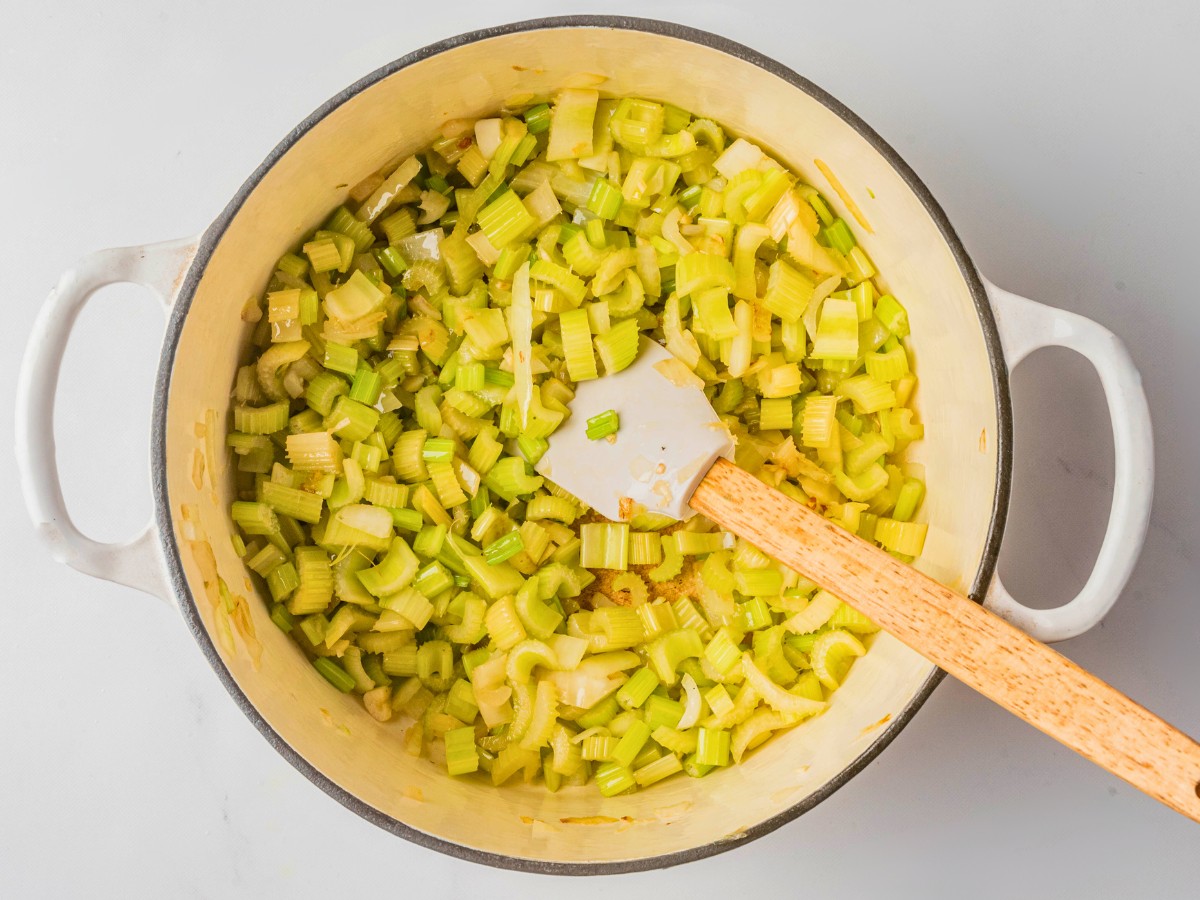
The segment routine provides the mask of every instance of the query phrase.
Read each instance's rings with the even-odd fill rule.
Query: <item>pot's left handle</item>
[[[150,245],[102,250],[89,255],[64,274],[47,299],[35,322],[19,375],[16,397],[16,456],[26,504],[37,531],[55,559],[91,576],[133,587],[173,603],[171,590],[162,566],[157,527],[153,520],[135,537],[126,543],[108,544],[89,539],[73,524],[65,505],[58,473],[53,425],[53,414],[59,373],[67,342],[80,310],[100,287],[116,283],[135,283],[151,289],[162,301],[164,312],[170,309],[177,295],[185,273],[197,251],[199,239],[195,237]]]

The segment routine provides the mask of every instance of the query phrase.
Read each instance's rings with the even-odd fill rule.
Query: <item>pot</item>
[[[911,453],[927,472],[928,541],[917,566],[1045,640],[1065,639],[1094,626],[1120,594],[1140,549],[1150,506],[1153,464],[1149,416],[1137,371],[1119,341],[1092,321],[1006,293],[981,278],[936,200],[895,151],[844,105],[796,73],[744,47],[707,33],[656,21],[610,17],[563,17],[487,29],[434,44],[383,67],[331,99],[286,136],[199,238],[95,253],[65,274],[41,312],[28,347],[17,399],[18,456],[31,517],[56,558],[88,574],[141,589],[175,605],[231,697],[278,752],[331,796],[373,823],[423,846],[482,863],[537,872],[606,873],[667,866],[729,850],[778,827],[830,796],[886,747],[939,683],[941,672],[887,634],[880,633],[823,715],[766,745],[740,765],[699,780],[675,778],[642,793],[606,799],[593,790],[506,786],[446,777],[436,766],[406,754],[396,729],[372,720],[355,697],[332,691],[294,643],[272,624],[231,544],[227,511],[233,489],[223,449],[232,379],[250,332],[239,316],[246,298],[261,293],[276,259],[347,197],[347,186],[421,146],[447,119],[482,116],[519,94],[547,94],[566,84],[595,84],[607,92],[669,100],[754,138],[823,192],[841,216],[852,217],[851,199],[872,227],[859,227],[862,243],[910,314],[925,437]],[[1079,596],[1058,610],[1029,610],[1010,595],[995,575],[1013,468],[1009,371],[1034,349],[1048,345],[1070,346],[1095,364],[1107,396],[1115,439],[1115,491],[1111,519],[1095,569]],[[151,441],[155,519],[125,545],[99,544],[79,534],[66,513],[55,469],[52,405],[60,362],[78,309],[102,285],[124,281],[147,285],[161,296],[168,320],[157,378]],[[222,581],[237,600],[234,619],[218,613]]]

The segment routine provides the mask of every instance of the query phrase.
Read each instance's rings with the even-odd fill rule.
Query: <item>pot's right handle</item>
[[[1090,577],[1075,599],[1057,608],[1041,610],[1024,607],[1006,590],[997,574],[991,585],[984,605],[1033,636],[1045,642],[1065,640],[1085,632],[1101,620],[1124,589],[1142,548],[1151,510],[1154,476],[1153,436],[1149,410],[1140,375],[1124,345],[1114,334],[1090,319],[1018,296],[984,281],[996,317],[1007,365],[1011,371],[1035,349],[1050,346],[1064,346],[1085,356],[1097,370],[1108,404],[1113,429],[1115,472],[1113,500],[1106,533]]]
[[[140,589],[172,603],[172,593],[161,563],[157,528],[153,520],[133,539],[123,544],[108,544],[92,540],[79,531],[70,518],[64,502],[57,465],[53,421],[56,387],[67,342],[80,310],[100,287],[116,283],[136,283],[154,291],[168,311],[176,298],[182,279],[198,248],[197,237],[151,245],[103,250],[89,255],[65,273],[47,299],[36,319],[19,375],[16,398],[16,454],[26,505],[40,538],[46,543],[55,559],[92,576]]]

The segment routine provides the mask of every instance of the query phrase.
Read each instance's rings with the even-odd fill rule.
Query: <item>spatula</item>
[[[700,388],[699,380],[657,343],[644,338],[638,359],[624,371],[579,384],[569,420],[554,434],[537,470],[612,520],[628,519],[636,505],[683,520],[698,512],[827,589],[945,671],[1050,736],[1178,812],[1200,822],[1200,744],[1087,671],[980,606],[847,531],[732,464],[732,440]],[[619,413],[620,429],[611,439],[588,440],[585,420],[610,409]]]

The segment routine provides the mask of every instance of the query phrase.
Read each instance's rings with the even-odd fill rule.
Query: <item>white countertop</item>
[[[143,594],[88,579],[53,563],[33,536],[15,487],[10,413],[0,416],[0,542],[6,582],[0,680],[0,897],[22,897],[484,896],[672,897],[785,896],[896,897],[1196,897],[1200,880],[1200,830],[948,680],[891,747],[831,800],[764,839],[716,858],[656,873],[571,881],[492,870],[422,850],[369,825],[312,786],[269,747],[229,699],[176,614]],[[1040,3],[719,3],[593,3],[591,10],[670,18],[736,39],[796,69],[847,103],[897,148],[938,197],[983,273],[1006,288],[1092,317],[1122,335],[1143,373],[1156,424],[1158,489],[1146,550],[1124,597],[1100,626],[1060,649],[1185,730],[1200,735],[1200,517],[1200,438],[1195,363],[1200,327],[1196,282],[1200,7],[1182,0],[1139,13],[1134,4]],[[9,324],[0,334],[0,406],[8,407],[20,354],[37,307],[64,267],[90,250],[199,232],[276,142],[325,98],[381,64],[427,43],[479,26],[570,11],[561,3],[290,3],[9,4],[0,63],[1,294]],[[1038,355],[1015,373],[1017,485],[1000,569],[1014,594],[1062,602],[1085,580],[1109,510],[1112,444],[1096,378],[1081,360],[1056,350]],[[67,498],[84,530],[107,540],[132,534],[149,515],[147,425],[162,317],[136,288],[111,288],[84,312],[63,373],[57,430]]]

